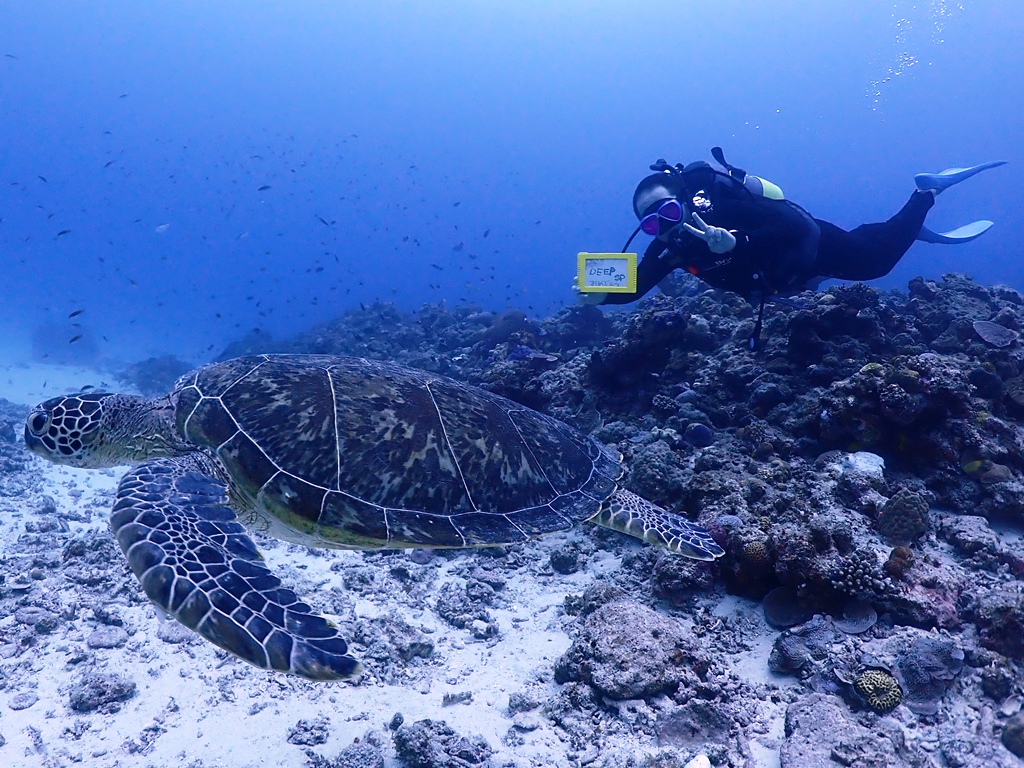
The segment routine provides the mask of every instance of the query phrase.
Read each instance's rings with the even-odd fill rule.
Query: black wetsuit
[[[705,241],[679,227],[667,242],[656,238],[647,249],[637,269],[636,294],[610,293],[602,304],[623,304],[638,300],[675,269],[685,269],[713,287],[732,291],[753,302],[775,295],[787,296],[815,286],[821,279],[870,280],[885,276],[913,244],[935,197],[927,192],[916,192],[898,213],[885,222],[862,225],[849,232],[813,217],[793,202],[754,195],[740,182],[709,167],[682,175],[680,199],[688,209],[686,221],[694,210],[707,224],[736,232],[736,247],[724,255],[711,253]]]

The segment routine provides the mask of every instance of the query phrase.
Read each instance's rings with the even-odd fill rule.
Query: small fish
[[[79,392],[86,392],[95,389],[95,385],[85,385],[80,388]]]
[[[454,246],[453,246],[452,250],[456,252],[458,252],[462,250],[464,246],[464,242],[459,242],[459,243]]]
[[[272,188],[271,185],[263,185],[259,187],[258,186],[257,192],[262,192],[268,190]]]
[[[44,177],[40,175],[36,177],[45,183],[48,183],[47,179]]]
[[[78,309],[69,314],[68,317],[69,319],[74,318],[84,313],[85,309]]]
[[[431,266],[436,269],[440,271],[443,271],[443,267],[435,263],[431,263]]]
[[[78,341],[82,338],[81,334],[73,336],[71,339],[70,338],[68,344],[72,344]]]
[[[12,54],[6,53],[5,52],[4,56],[11,59],[18,60],[18,57]]]
[[[113,160],[109,160],[103,167],[104,169],[108,168],[112,165],[113,165],[115,161]]]
[[[490,230],[491,229],[486,229],[483,234],[483,238],[487,238],[489,236]]]
[[[66,235],[71,233],[71,229],[65,229],[57,233],[56,237],[58,238]]]
[[[330,226],[329,222],[328,222],[323,218],[321,216],[317,215],[316,217],[322,224],[326,226]]]
[[[170,225],[169,223],[165,224],[162,224],[155,227],[155,232],[161,234],[165,232],[169,229]]]
[[[461,201],[458,201],[453,203],[453,207],[457,207],[460,205]]]
[[[124,93],[119,96],[120,100],[121,99],[127,98],[129,95],[128,93]]]

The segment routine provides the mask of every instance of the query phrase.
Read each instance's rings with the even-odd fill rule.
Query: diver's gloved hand
[[[736,243],[734,232],[718,227],[711,226],[705,223],[695,211],[691,216],[698,226],[696,227],[684,221],[683,226],[692,234],[706,242],[710,251],[717,254],[727,253],[735,247]]]
[[[578,278],[574,278],[572,289],[576,295],[578,301],[582,304],[591,306],[600,304],[609,294],[605,292],[581,292],[578,285]]]

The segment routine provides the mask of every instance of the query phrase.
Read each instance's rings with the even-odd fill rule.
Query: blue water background
[[[942,195],[928,222],[945,230],[982,217],[997,225],[977,243],[957,247],[917,244],[880,287],[899,287],[916,274],[934,278],[953,270],[1024,289],[1021,137],[1024,133],[1024,5],[1004,0],[943,2],[576,2],[409,0],[405,2],[3,1],[0,5],[0,248],[3,267],[0,335],[9,355],[131,360],[168,351],[198,363],[253,327],[281,337],[380,298],[411,310],[428,300],[545,314],[570,301],[576,251],[618,250],[636,223],[629,204],[634,187],[653,160],[709,159],[709,147],[720,144],[731,161],[775,182],[813,214],[847,227],[891,216],[908,197],[914,173],[999,159],[1012,162]]]

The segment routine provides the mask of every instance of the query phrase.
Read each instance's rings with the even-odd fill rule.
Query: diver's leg
[[[900,211],[885,222],[862,225],[850,231],[846,231],[828,222],[818,221],[821,231],[815,268],[818,274],[825,277],[846,280],[872,280],[888,274],[910,247],[918,236],[928,211],[934,204],[934,194],[926,191],[915,191]]]

